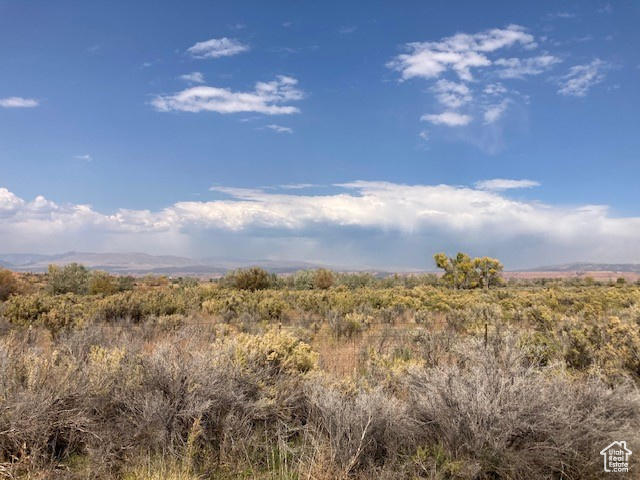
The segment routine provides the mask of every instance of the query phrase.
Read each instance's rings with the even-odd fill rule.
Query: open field
[[[625,440],[633,452],[640,451],[640,286],[621,281],[601,284],[591,279],[522,280],[487,289],[452,289],[434,274],[376,279],[368,274],[336,274],[319,269],[285,277],[267,275],[226,277],[216,283],[148,276],[134,280],[75,268],[51,270],[48,275],[0,274],[4,302],[0,303],[0,475],[7,478],[204,479],[215,478],[308,479],[594,479],[603,477],[600,450],[615,440]],[[633,454],[631,472],[640,468]]]

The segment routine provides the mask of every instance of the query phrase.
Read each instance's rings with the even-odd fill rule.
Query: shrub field
[[[118,277],[73,266],[52,267],[47,274],[0,273],[0,477],[12,479],[391,479],[561,479],[640,478],[640,333],[640,286],[623,282],[600,284],[590,279],[542,280],[503,283],[494,278],[475,288],[460,288],[435,275],[377,277],[367,274],[339,274],[322,269],[275,277],[257,268],[235,272],[212,282],[156,277]],[[624,440],[633,452],[629,474],[604,474],[600,451],[613,441]]]

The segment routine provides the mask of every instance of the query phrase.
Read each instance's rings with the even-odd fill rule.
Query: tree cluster
[[[487,257],[472,258],[467,254],[460,252],[454,257],[449,257],[444,253],[438,253],[433,256],[437,267],[444,270],[443,280],[447,284],[456,289],[469,289],[478,287],[487,288],[502,284],[502,279],[500,275],[504,267],[498,259]]]

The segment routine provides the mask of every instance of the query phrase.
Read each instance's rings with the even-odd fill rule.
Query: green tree
[[[443,280],[449,285],[456,289],[469,288],[474,288],[477,284],[478,278],[477,273],[474,268],[474,263],[470,256],[464,253],[460,252],[454,257],[449,257],[444,253],[438,253],[433,256],[437,267],[444,270]]]
[[[485,256],[486,257],[474,258],[473,261],[473,265],[479,278],[480,285],[487,289],[491,286],[499,285],[503,282],[499,272],[502,272],[504,267],[498,259]]]

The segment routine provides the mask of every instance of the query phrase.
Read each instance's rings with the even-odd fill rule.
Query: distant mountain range
[[[41,272],[46,270],[49,264],[63,265],[74,262],[82,264],[91,269],[98,269],[120,274],[160,274],[174,276],[195,276],[202,277],[223,275],[229,271],[254,265],[258,265],[273,273],[289,273],[301,270],[325,267],[340,271],[366,271],[384,274],[388,272],[365,267],[358,269],[348,269],[308,262],[298,261],[257,260],[253,261],[232,260],[200,259],[167,255],[153,255],[142,253],[97,253],[72,251],[66,253],[50,255],[38,254],[0,254],[0,266],[17,271],[32,272]],[[613,264],[577,262],[505,272],[507,277],[532,277],[553,274],[548,276],[560,277],[600,272],[604,274],[626,273],[640,275],[640,264]],[[429,270],[411,269],[404,269],[403,273],[425,273]]]
[[[228,271],[253,265],[259,265],[272,273],[284,273],[307,269],[317,268],[322,265],[306,262],[263,260],[259,260],[251,262],[243,261],[223,261],[208,259],[198,259],[176,256],[162,255],[158,256],[141,253],[103,253],[73,252],[52,255],[34,254],[0,254],[0,266],[17,271],[41,272],[46,270],[49,264],[61,265],[75,262],[82,264],[91,269],[98,269],[121,274],[148,274],[211,276],[222,275]]]
[[[601,263],[575,262],[577,263],[572,263],[538,267],[526,270],[530,272],[602,272],[624,272],[640,274],[640,264],[615,264]]]

